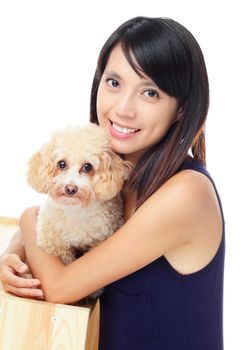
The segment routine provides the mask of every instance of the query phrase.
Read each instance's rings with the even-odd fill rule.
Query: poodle
[[[74,128],[70,127],[54,132],[49,143],[43,145],[41,149],[31,157],[28,164],[27,181],[32,188],[41,193],[47,194],[45,203],[41,206],[37,220],[37,243],[45,252],[58,256],[67,265],[77,258],[77,252],[83,254],[114,233],[123,223],[123,209],[122,200],[119,193],[131,170],[131,163],[124,160],[112,150],[105,130],[97,125],[89,123],[87,126]],[[102,290],[98,290],[87,298],[95,299],[101,294]]]

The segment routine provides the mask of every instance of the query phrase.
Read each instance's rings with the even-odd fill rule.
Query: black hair
[[[194,36],[182,25],[172,19],[166,18],[135,17],[124,23],[115,30],[105,43],[100,53],[92,86],[90,110],[90,121],[98,124],[96,105],[98,87],[109,57],[114,47],[121,43],[123,52],[129,63],[139,76],[147,75],[165,93],[177,99],[179,108],[183,111],[181,116],[170,128],[161,140],[144,153],[137,163],[128,182],[129,186],[137,192],[138,207],[143,202],[182,167],[188,157],[189,149],[192,153],[192,157],[199,160],[202,164],[206,165],[205,150],[205,122],[209,105],[209,88],[207,72],[202,52]]]

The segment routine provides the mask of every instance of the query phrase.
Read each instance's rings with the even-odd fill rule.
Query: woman
[[[126,223],[114,235],[68,266],[64,266],[57,258],[47,255],[35,245],[35,225],[38,208],[29,208],[22,215],[20,224],[22,235],[17,234],[1,259],[0,275],[6,290],[22,296],[42,297],[42,291],[49,302],[70,303],[80,299],[104,286],[105,290],[100,299],[101,313],[99,350],[161,349],[179,349],[218,350],[223,349],[222,318],[224,247],[224,221],[220,202],[215,186],[205,167],[205,149],[204,126],[208,109],[209,97],[208,78],[201,49],[189,31],[172,19],[137,17],[121,25],[108,39],[101,51],[92,87],[91,102],[91,120],[107,130],[114,150],[135,164],[134,170],[123,190]],[[28,263],[36,279],[27,280],[16,275],[25,271],[26,267],[20,260],[24,259],[24,250],[20,248],[23,238]],[[41,281],[42,290],[37,288]]]

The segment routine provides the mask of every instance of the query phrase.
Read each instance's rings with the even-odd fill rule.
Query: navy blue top
[[[179,274],[169,263],[164,256],[159,258],[141,269],[127,276],[108,285],[100,298],[100,327],[99,350],[223,350],[223,283],[225,242],[223,213],[219,197],[212,179],[206,169],[198,161],[194,161],[186,167],[201,172],[211,179],[217,195],[222,214],[223,226],[222,240],[216,254],[209,264],[199,271],[186,275]]]

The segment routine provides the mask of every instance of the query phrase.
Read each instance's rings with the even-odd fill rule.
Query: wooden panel
[[[98,327],[97,323],[98,319],[94,314],[97,308],[66,305],[49,303],[41,301],[32,300],[16,297],[0,291],[0,350],[55,350],[59,349],[76,350],[97,350]],[[86,340],[88,333],[90,338]]]
[[[92,306],[86,307],[58,304],[16,297],[7,293],[2,290],[0,284],[0,350],[98,350],[99,324],[99,302]],[[7,241],[11,238],[12,234],[18,229],[17,220],[4,220],[0,216],[0,253],[3,247],[2,242],[6,245]]]
[[[94,308],[90,313],[89,317],[87,334],[86,341],[86,350],[98,350],[99,340],[99,333],[100,313],[100,306],[99,299],[94,307]]]
[[[11,217],[1,216],[0,217],[0,223],[7,225],[18,225],[19,221],[19,219]]]

